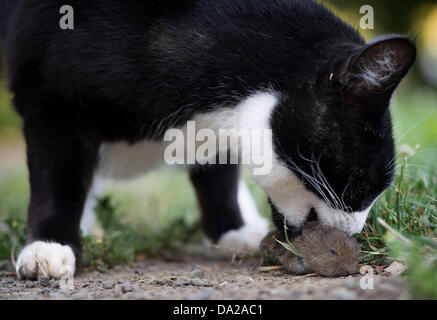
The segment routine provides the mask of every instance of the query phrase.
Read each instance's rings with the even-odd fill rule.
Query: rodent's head
[[[317,222],[311,222],[303,227],[301,240],[296,242],[296,247],[301,251],[305,265],[313,271],[321,275],[331,277],[340,276],[344,276],[356,273],[358,269],[359,259],[359,247],[356,239],[347,235],[346,233],[328,226],[324,226]]]

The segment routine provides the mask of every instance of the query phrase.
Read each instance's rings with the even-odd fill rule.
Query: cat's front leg
[[[50,117],[33,115],[24,121],[24,129],[27,146],[27,153],[30,176],[31,196],[28,214],[28,244],[21,252],[17,261],[16,270],[19,278],[36,279],[40,274],[53,278],[60,278],[67,273],[73,274],[81,256],[81,247],[79,230],[81,215],[97,158],[98,144],[85,135],[85,129],[79,130],[76,125],[57,117],[54,107]]]

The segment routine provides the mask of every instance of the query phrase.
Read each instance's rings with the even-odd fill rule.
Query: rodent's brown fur
[[[350,275],[356,273],[358,269],[359,257],[359,247],[356,240],[345,233],[331,227],[321,225],[319,222],[311,222],[304,226],[301,235],[295,237],[291,242],[301,253],[303,257],[298,257],[284,248],[275,239],[286,242],[283,232],[273,231],[265,237],[260,246],[261,252],[270,254],[275,256],[278,261],[291,273],[296,274],[316,273],[321,275],[330,277]]]

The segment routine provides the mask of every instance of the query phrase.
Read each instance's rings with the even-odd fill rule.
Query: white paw
[[[258,250],[260,243],[267,234],[268,232],[267,224],[265,225],[246,225],[241,228],[237,230],[233,230],[229,231],[222,236],[219,240],[217,244],[221,252],[226,255],[233,254],[249,254],[254,252]]]
[[[75,256],[70,246],[62,246],[61,244],[36,241],[24,248],[20,254],[16,264],[16,271],[19,278],[36,279],[40,274],[48,277],[57,279],[61,278],[68,273],[70,274],[74,274],[75,266]]]

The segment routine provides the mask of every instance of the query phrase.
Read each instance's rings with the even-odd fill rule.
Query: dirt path
[[[137,262],[130,266],[113,268],[109,273],[91,272],[82,272],[74,278],[74,290],[62,290],[59,285],[59,281],[17,281],[15,277],[5,276],[0,277],[0,299],[186,299],[199,300],[222,299],[285,299],[289,300],[310,299],[407,299],[411,298],[402,280],[398,277],[374,275],[374,289],[364,290],[360,288],[360,275],[334,279],[326,278],[288,275],[281,271],[259,272],[259,260],[252,258],[247,258],[237,263],[218,258],[209,252],[196,251],[177,256],[148,259]]]

